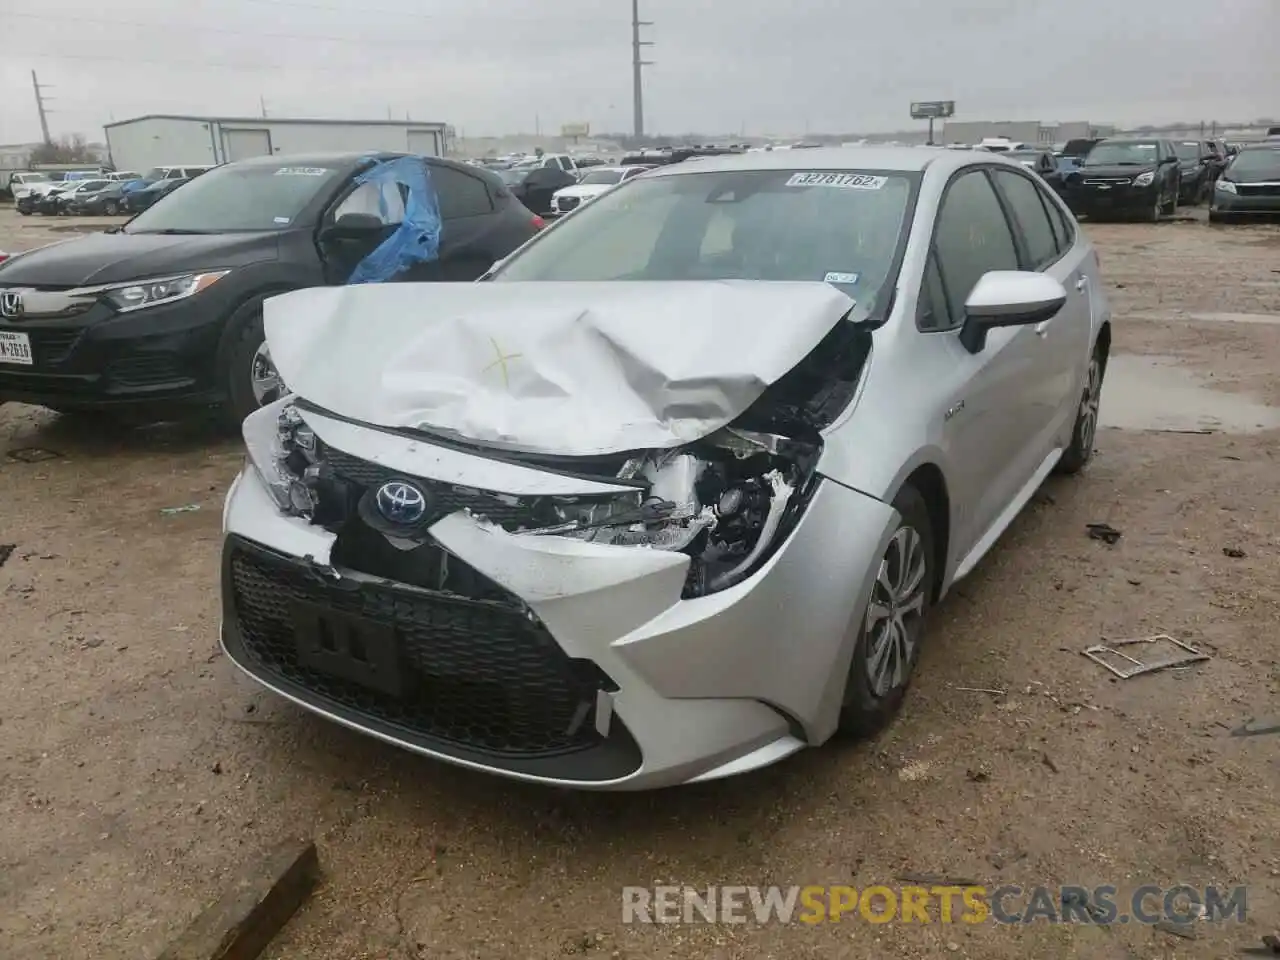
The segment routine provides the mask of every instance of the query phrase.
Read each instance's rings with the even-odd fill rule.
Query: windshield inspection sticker
[[[330,172],[327,168],[311,167],[283,167],[276,170],[274,175],[281,176],[298,176],[321,177],[326,175]]]
[[[824,282],[828,283],[849,284],[856,284],[860,275],[856,273],[838,272],[828,272],[824,278]]]
[[[879,190],[886,184],[887,177],[862,174],[807,172],[794,174],[787,182],[785,186],[818,186],[855,189]]]
[[[286,225],[290,223],[290,218],[288,217],[277,216],[272,219],[275,224]]]

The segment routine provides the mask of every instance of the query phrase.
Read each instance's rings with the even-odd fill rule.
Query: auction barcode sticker
[[[810,172],[795,173],[787,182],[786,186],[820,186],[853,189],[877,190],[882,188],[887,181],[887,177],[861,174]]]

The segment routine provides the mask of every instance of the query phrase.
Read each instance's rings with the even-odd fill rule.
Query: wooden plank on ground
[[[219,900],[203,911],[156,960],[255,960],[306,899],[318,878],[318,856],[313,841],[289,840],[238,872]]]

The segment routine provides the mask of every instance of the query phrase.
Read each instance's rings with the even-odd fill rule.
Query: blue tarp
[[[438,258],[441,228],[441,220],[436,196],[425,161],[417,157],[402,157],[380,162],[356,178],[356,184],[373,183],[407,188],[404,218],[398,228],[356,266],[346,283],[353,284],[389,281],[412,265],[433,261]],[[389,215],[385,194],[379,193],[380,214],[386,219]]]

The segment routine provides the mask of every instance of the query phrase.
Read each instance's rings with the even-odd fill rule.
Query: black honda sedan
[[[303,287],[342,283],[420,207],[399,183],[364,179],[382,163],[402,158],[395,154],[327,154],[296,157],[263,157],[217,167],[177,189],[123,226],[38,249],[0,264],[0,400],[39,404],[56,410],[115,409],[171,418],[176,406],[217,407],[236,422],[281,390],[264,346],[261,305],[271,296]],[[415,281],[474,281],[543,226],[492,172],[441,158],[404,158],[425,165],[423,197],[439,230],[437,251],[387,279]]]

